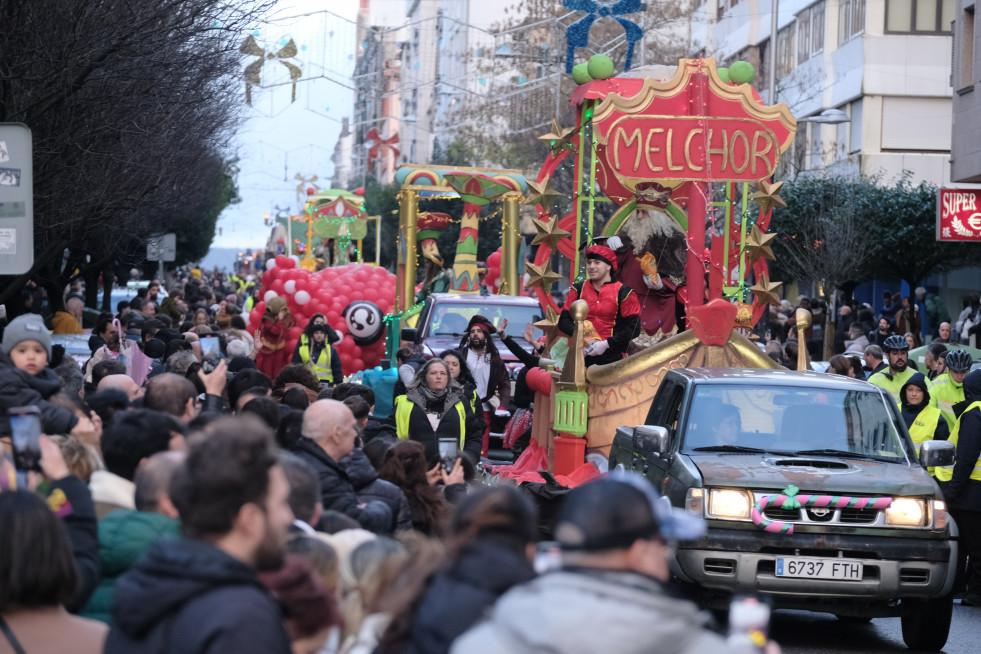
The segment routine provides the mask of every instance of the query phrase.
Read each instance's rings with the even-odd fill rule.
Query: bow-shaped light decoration
[[[628,45],[625,60],[625,71],[631,68],[635,43],[643,38],[643,31],[636,22],[619,16],[645,11],[646,5],[640,0],[564,0],[563,4],[566,8],[577,11],[587,12],[587,15],[567,27],[567,53],[566,72],[571,74],[573,69],[575,48],[588,46],[590,29],[595,21],[602,17],[613,17],[625,30],[626,41]]]
[[[382,147],[393,150],[393,156],[396,160],[400,154],[400,150],[394,146],[400,142],[399,134],[396,132],[386,139],[382,139],[377,129],[373,128],[365,134],[365,141],[371,143],[368,154],[368,166],[370,167],[372,163],[379,155]]]
[[[285,60],[295,57],[298,53],[297,46],[292,38],[284,47],[275,53],[267,53],[263,48],[259,46],[254,37],[250,35],[245,40],[240,47],[240,52],[247,55],[260,57],[245,68],[244,75],[246,83],[246,102],[251,106],[252,102],[251,91],[252,85],[260,86],[260,72],[266,60],[271,59],[277,60],[288,69],[292,85],[292,97],[291,102],[295,102],[296,97],[296,81],[303,75],[300,67]]]
[[[318,177],[316,174],[309,178],[305,178],[301,173],[296,173],[295,179],[300,181],[296,188],[297,188],[297,201],[301,203],[303,199],[307,194],[307,188],[313,188],[315,193],[320,191],[321,187],[314,182],[318,181]]]

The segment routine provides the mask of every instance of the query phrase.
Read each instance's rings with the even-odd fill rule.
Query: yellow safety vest
[[[890,393],[894,401],[899,402],[901,388],[915,373],[910,367],[901,373],[893,375],[889,372],[889,367],[874,374],[868,379],[869,383],[876,385]]]
[[[959,429],[963,417],[970,411],[976,409],[981,410],[981,401],[975,401],[969,405],[957,420],[955,425],[948,440],[956,446],[958,441]],[[954,464],[949,466],[938,466],[935,470],[935,474],[938,480],[943,481],[952,481]],[[981,481],[981,457],[975,463],[970,478],[976,480]]]
[[[324,346],[319,355],[317,361],[311,363],[310,358],[311,348],[309,338],[306,334],[301,334],[299,353],[303,364],[317,375],[318,379],[333,384],[334,382],[331,365],[331,346],[325,341]]]
[[[939,376],[929,385],[928,389],[930,396],[930,405],[939,408],[942,414],[947,421],[951,429],[955,426],[956,418],[953,411],[953,406],[965,400],[963,385],[953,381],[948,373]]]
[[[414,404],[405,394],[396,398],[395,413],[397,436],[399,440],[409,440],[409,426],[411,413]],[[462,401],[454,404],[459,416],[460,436],[459,447],[463,452],[466,432],[466,410]]]

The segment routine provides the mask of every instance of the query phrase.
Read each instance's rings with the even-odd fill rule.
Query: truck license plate
[[[863,577],[863,563],[853,560],[838,558],[831,559],[813,558],[797,558],[781,557],[776,559],[776,576],[802,578],[827,579],[851,581],[860,581]]]

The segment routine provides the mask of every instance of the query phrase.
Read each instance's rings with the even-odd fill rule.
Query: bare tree
[[[834,180],[800,177],[784,187],[782,195],[789,207],[776,210],[771,227],[779,236],[776,252],[778,264],[797,279],[804,279],[816,282],[828,308],[824,330],[824,359],[830,358],[834,342],[835,318],[833,309],[835,292],[848,284],[865,276],[876,248],[874,233],[869,227],[857,189],[853,184],[838,183]]]
[[[256,0],[233,7],[222,0],[7,0],[0,27],[0,121],[25,122],[34,135],[35,209],[35,266],[28,274],[0,283],[0,302],[8,302],[30,277],[46,288],[54,308],[61,308],[63,286],[80,273],[91,279],[110,273],[115,259],[138,250],[149,235],[167,232],[214,201],[222,191],[216,181],[222,167],[220,154],[241,116],[242,95],[240,42],[246,29],[251,27],[270,2]]]

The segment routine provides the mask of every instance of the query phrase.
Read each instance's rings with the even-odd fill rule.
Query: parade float
[[[633,232],[653,235],[649,241],[625,246],[644,272],[668,255],[671,244],[679,243],[684,267],[669,276],[689,329],[679,332],[673,320],[643,320],[636,352],[615,363],[585,368],[582,333],[589,308],[579,300],[570,311],[576,327],[560,372],[536,373],[530,382],[537,391],[532,438],[542,448],[541,461],[557,474],[574,472],[588,452],[608,453],[618,426],[643,424],[652,399],[668,369],[699,366],[773,368],[778,366],[748,337],[770,303],[778,302],[779,283],[770,282],[766,260],[774,258],[767,232],[774,205],[781,205],[780,182],[772,183],[780,156],[792,144],[797,123],[785,105],[765,106],[750,83],[754,69],[743,61],[731,71],[717,68],[714,59],[682,59],[671,79],[611,78],[612,66],[589,64],[599,80],[580,68],[575,80],[581,83],[569,99],[576,109],[576,124],[566,129],[554,121],[551,132],[543,136],[551,150],[536,179],[528,182],[537,211],[538,251],[526,268],[547,317],[539,323],[551,345],[560,337],[556,333],[559,310],[548,291],[560,277],[550,268],[555,251],[572,260],[570,284],[580,279],[580,245],[597,237],[613,237],[646,220],[658,221],[658,229]],[[563,216],[552,216],[552,176],[571,158],[574,187],[572,211]],[[601,229],[594,228],[594,210],[598,202],[615,202],[617,209]],[[709,244],[706,239],[706,224],[717,226]],[[797,327],[805,327],[810,315],[801,315]]]

